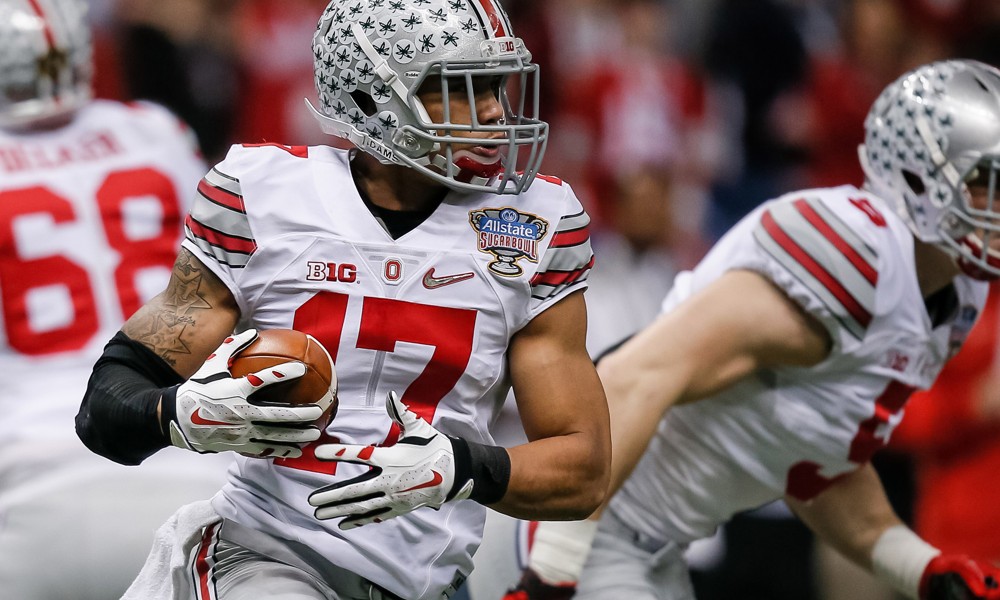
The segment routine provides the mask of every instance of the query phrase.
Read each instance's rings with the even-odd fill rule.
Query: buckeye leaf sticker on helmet
[[[548,124],[538,118],[538,69],[521,39],[514,37],[507,14],[491,0],[388,0],[376,3],[362,0],[332,0],[323,13],[313,40],[314,71],[318,108],[307,102],[324,132],[344,138],[382,162],[410,167],[455,190],[518,194],[528,188],[540,165],[548,138]],[[495,92],[505,112],[500,122],[480,123],[474,111],[469,123],[449,119],[433,122],[417,93],[425,89],[439,90],[445,99],[468,95],[469,106],[474,106],[473,83],[488,79],[502,82]],[[469,141],[455,133],[478,132],[477,143],[497,150],[499,165],[482,165],[450,147]]]

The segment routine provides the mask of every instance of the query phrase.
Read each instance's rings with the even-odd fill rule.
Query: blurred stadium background
[[[1000,66],[1000,0],[505,0],[506,9],[543,71],[543,114],[553,131],[543,171],[569,181],[594,217],[593,239],[599,258],[588,300],[595,315],[587,344],[595,352],[637,328],[654,313],[675,272],[693,265],[716,237],[757,204],[788,189],[862,182],[855,149],[863,139],[863,118],[879,90],[908,68],[940,58],[965,56]],[[90,0],[97,37],[97,93],[106,99],[152,99],[172,109],[194,128],[210,163],[222,158],[231,143],[329,144],[335,141],[319,133],[301,99],[313,97],[311,36],[326,0]],[[810,534],[779,505],[737,518],[716,540],[696,548],[692,557],[700,600],[862,600],[893,597],[813,544]],[[983,442],[933,449],[934,426],[902,427],[898,448],[883,455],[878,464],[897,507],[933,543],[948,550],[948,535],[962,527],[962,510],[942,516],[948,492],[934,486],[955,460],[988,462],[993,474],[1000,459],[1000,398],[993,399],[993,417],[972,425]],[[975,548],[1000,558],[998,526],[973,527],[970,535],[993,540]],[[983,345],[994,356],[997,332],[990,330]],[[1000,495],[995,482],[980,498]],[[915,413],[931,399],[911,402]],[[921,514],[923,502],[938,512]],[[942,427],[940,412],[930,420]]]

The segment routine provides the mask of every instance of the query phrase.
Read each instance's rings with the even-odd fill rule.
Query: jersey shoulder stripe
[[[584,221],[579,222],[574,229],[571,220],[579,220],[580,215],[574,215],[564,219],[560,224],[560,228],[554,233],[553,238],[550,244],[549,248],[563,248],[580,245],[590,240],[589,218]],[[587,216],[584,212],[583,216]]]
[[[198,193],[206,199],[219,205],[244,215],[246,211],[238,180],[225,177],[214,168],[199,182]]]
[[[536,300],[546,300],[570,288],[574,288],[585,282],[594,264],[594,260],[592,256],[590,261],[584,266],[577,270],[562,272],[547,271],[545,278],[535,274],[530,283],[532,292],[531,297]]]
[[[225,265],[235,268],[243,268],[257,248],[247,216],[239,180],[213,168],[201,181],[190,212],[185,223],[185,235],[187,239],[205,253]]]
[[[793,203],[797,210],[832,244],[843,254],[858,271],[872,286],[877,286],[878,274],[877,269],[871,265],[877,261],[877,253],[854,233],[840,218],[821,202],[815,202],[811,203],[803,199],[798,199]]]
[[[231,252],[248,254],[252,254],[256,249],[256,245],[254,240],[239,237],[227,234],[202,223],[201,223],[192,216],[190,214],[185,223],[189,229],[196,237],[208,240],[214,245]]]
[[[592,254],[588,263],[579,268],[565,271],[551,269],[543,273],[536,273],[531,280],[531,285],[535,286],[539,285],[554,286],[564,285],[576,281],[593,267],[595,260]]]
[[[764,211],[753,235],[761,247],[820,299],[848,332],[862,340],[874,314],[876,288],[878,281],[878,252],[866,243],[818,199],[800,199],[789,202],[778,202]]]
[[[569,232],[581,230],[587,230],[589,234],[589,226],[591,222],[590,216],[582,209],[574,214],[564,215],[561,219],[556,231],[556,235],[565,232]]]
[[[589,232],[590,218],[585,211],[581,210],[561,218],[539,268],[529,281],[533,298],[543,300],[560,293],[567,288],[584,282],[594,264],[594,255],[591,246]]]

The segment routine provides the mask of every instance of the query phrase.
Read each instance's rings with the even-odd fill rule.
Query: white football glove
[[[231,377],[228,367],[231,357],[257,338],[256,330],[250,329],[226,339],[189,380],[178,387],[176,394],[176,420],[170,421],[170,437],[173,445],[200,453],[231,451],[254,457],[297,457],[301,455],[301,446],[320,437],[321,431],[309,424],[321,416],[322,408],[316,405],[291,406],[256,405],[247,400],[251,393],[267,385],[300,377],[306,372],[302,362],[291,361],[236,379]]]
[[[474,484],[469,479],[457,490],[452,489],[455,485],[455,457],[451,440],[407,408],[393,392],[389,392],[386,403],[387,412],[401,429],[400,439],[395,445],[386,447],[336,444],[324,444],[316,447],[315,455],[317,459],[367,465],[372,468],[367,473],[317,490],[308,497],[309,504],[316,507],[315,516],[320,520],[347,516],[339,525],[340,529],[346,530],[395,517],[425,506],[437,509],[447,501],[469,498]]]

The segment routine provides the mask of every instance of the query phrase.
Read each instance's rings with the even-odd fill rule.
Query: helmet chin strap
[[[348,140],[357,147],[374,151],[377,155],[380,162],[384,164],[404,164],[396,158],[395,153],[392,149],[380,141],[375,139],[367,133],[359,130],[350,125],[327,116],[314,106],[309,99],[303,99],[313,116],[318,122],[322,131],[327,134],[343,138]]]
[[[355,39],[365,56],[374,66],[375,73],[388,85],[389,85],[400,98],[404,99],[408,96],[409,91],[399,78],[398,74],[389,66],[388,62],[376,51],[374,47],[368,39],[363,29],[357,22],[351,23],[350,27]],[[422,115],[426,117],[426,113]]]
[[[365,56],[374,66],[375,73],[392,89],[401,100],[406,101],[410,92],[406,85],[401,80],[398,74],[376,50],[359,24],[355,22],[350,25],[352,33],[362,52]],[[416,137],[401,130],[397,130],[393,138],[393,143],[400,147],[409,158],[420,164],[427,164],[426,155],[439,149],[439,145],[435,143],[425,150],[421,146],[420,142]],[[427,123],[432,122],[420,99],[414,96],[411,105],[417,113],[420,119]],[[413,156],[411,152],[417,155]]]
[[[917,131],[925,145],[929,150],[931,159],[936,167],[942,172],[948,182],[953,188],[958,189],[962,184],[961,177],[954,165],[948,161],[945,155],[937,141],[931,128],[926,118],[919,115],[915,117],[915,124]]]
[[[324,133],[347,139],[356,146],[373,151],[383,164],[408,164],[396,156],[397,149],[373,137],[365,131],[325,115],[306,98],[306,105]],[[375,49],[358,23],[351,23],[351,30],[362,52],[368,60],[373,63],[376,74],[402,99],[407,99],[409,90],[388,63]],[[439,149],[439,144],[433,142],[425,151],[416,136],[401,129],[393,134],[393,144],[406,154],[408,161],[423,166],[430,164],[429,153]],[[412,104],[419,117],[425,122],[430,123],[430,118],[419,98],[414,97]],[[418,156],[411,156],[408,151],[416,152]]]
[[[1000,253],[990,248],[986,241],[978,237],[974,232],[970,231],[960,238],[954,238],[954,247],[947,248],[961,270],[972,278],[983,280],[992,280],[1000,277]],[[934,135],[926,118],[919,114],[914,120],[917,131],[930,153],[930,158],[954,190],[967,193],[967,189],[955,165],[948,161]]]

